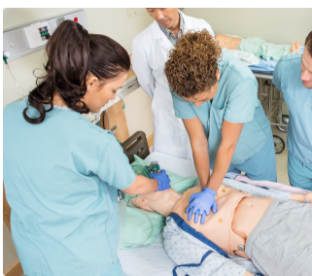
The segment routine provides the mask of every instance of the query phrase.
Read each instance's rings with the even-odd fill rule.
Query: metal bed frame
[[[275,87],[272,82],[273,76],[272,74],[268,74],[260,73],[253,72],[259,83],[258,97],[261,101],[267,104],[267,111],[266,115],[271,125],[276,125],[280,131],[285,132],[287,131],[287,124],[282,123],[282,116],[283,116],[282,112],[283,94],[279,91]],[[274,145],[275,149],[275,153],[280,153],[284,150],[285,146],[285,142],[281,137],[277,135],[273,135]],[[276,118],[277,122],[272,122],[271,119],[273,111],[278,108],[277,114]],[[274,90],[277,90],[279,93],[279,99],[272,99],[272,95],[274,94]],[[262,95],[267,94],[267,101],[262,101]],[[262,93],[266,89],[267,93]]]

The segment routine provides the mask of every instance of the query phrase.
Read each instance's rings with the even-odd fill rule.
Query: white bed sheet
[[[175,267],[175,263],[168,257],[163,247],[161,233],[156,239],[154,243],[144,246],[140,246],[135,248],[120,250],[117,252],[124,272],[126,276],[171,276],[173,268]],[[148,162],[154,161],[158,161],[161,168],[180,175],[184,177],[196,177],[197,175],[193,162],[191,161],[156,152],[152,152],[145,160]],[[178,275],[184,276],[185,274],[178,270]]]

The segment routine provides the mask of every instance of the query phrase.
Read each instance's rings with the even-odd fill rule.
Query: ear
[[[136,206],[139,208],[143,209],[147,211],[154,211],[149,207],[148,203],[149,205],[149,203],[148,199],[143,196],[138,196],[137,198],[131,199],[131,202]]]
[[[89,74],[86,79],[86,83],[87,91],[92,89],[95,85],[96,84],[98,83],[98,78],[92,74]]]
[[[216,75],[218,82],[220,78],[220,71],[221,70],[217,69]]]

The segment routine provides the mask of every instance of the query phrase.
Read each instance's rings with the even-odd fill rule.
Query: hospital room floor
[[[280,131],[277,127],[278,126],[271,126],[272,131],[273,135],[277,135],[281,137],[284,140],[285,144],[285,148],[280,154],[276,154],[277,177],[277,182],[285,184],[290,185],[288,176],[287,165],[288,150],[287,147],[287,133],[285,132]]]
[[[17,259],[17,254],[14,247],[12,240],[11,235],[3,220],[3,268],[4,270]],[[276,154],[277,174],[277,179],[279,183],[283,183],[289,185],[290,185],[289,182],[287,170],[287,159],[288,153],[287,146],[286,146],[282,153],[278,154]],[[276,126],[272,126],[272,133],[279,136],[284,140],[285,144],[286,145],[287,141],[287,133],[281,132]]]

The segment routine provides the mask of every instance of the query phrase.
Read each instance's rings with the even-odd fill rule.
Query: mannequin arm
[[[302,202],[306,199],[309,201],[307,202],[312,204],[312,192],[308,192],[307,194],[301,194],[291,193],[290,198],[288,199],[295,201]]]

